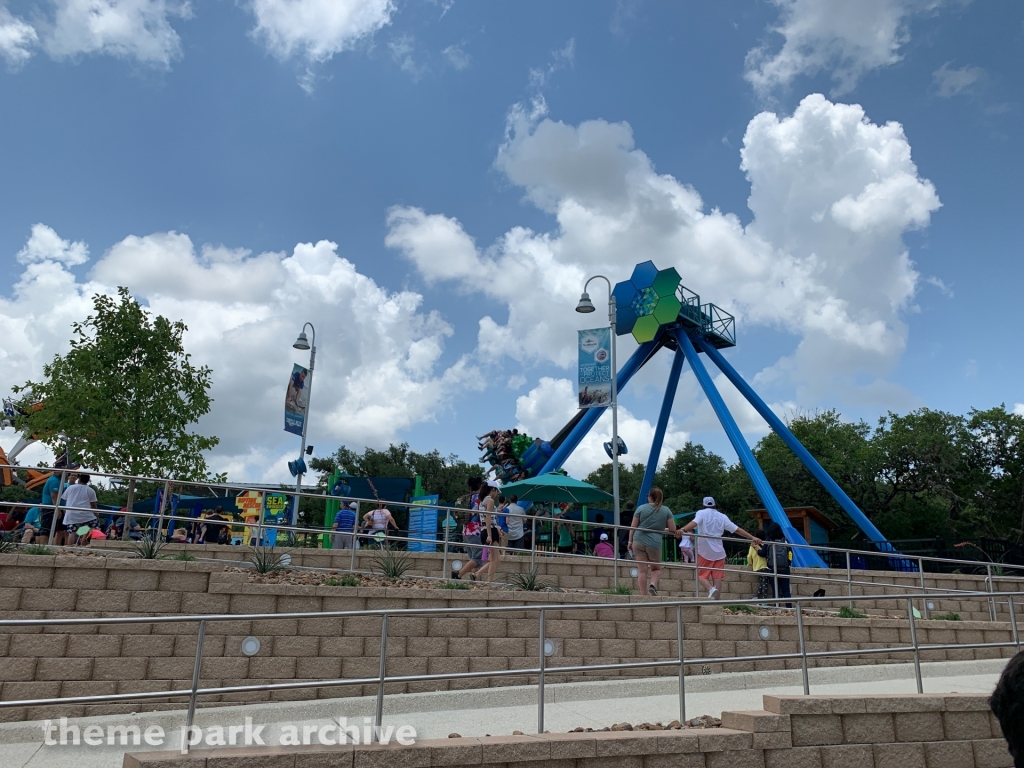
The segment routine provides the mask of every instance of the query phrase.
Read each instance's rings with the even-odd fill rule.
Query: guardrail
[[[930,589],[925,582],[926,562],[971,569],[984,569],[990,620],[996,621],[995,584],[997,580],[1016,582],[1024,576],[1024,566],[1014,566],[974,560],[962,560],[920,555],[914,556],[818,545],[786,543],[793,549],[810,549],[820,553],[833,553],[845,560],[846,580],[817,575],[807,570],[782,577],[771,573],[777,595],[779,578],[826,585],[846,585],[847,598],[852,600],[854,588],[884,587],[904,591],[919,590],[926,594]],[[128,483],[128,510],[101,510],[105,516],[125,518],[123,539],[127,538],[127,520],[132,517],[148,520],[163,534],[165,523],[196,524],[197,518],[167,513],[168,500],[176,486],[203,489],[228,502],[232,497],[218,496],[217,491],[250,491],[253,487],[240,484],[203,482],[97,472],[89,472],[91,476]],[[917,571],[895,570],[896,574],[919,573],[919,584],[913,585],[855,580],[852,559],[857,558],[884,558],[889,562],[916,563]],[[443,524],[442,537],[425,535],[387,536],[387,543],[426,543],[441,547],[443,552],[441,578],[448,578],[448,564],[454,549],[461,547],[485,548],[494,553],[520,553],[524,550],[494,545],[450,541],[451,527]],[[259,542],[265,529],[273,528],[279,532],[320,536],[351,536],[353,541],[368,534],[322,527],[264,523],[262,518],[255,523],[225,521],[231,528],[248,528]],[[614,558],[594,558],[595,562],[610,565],[613,586],[618,587],[621,565],[631,566],[636,561],[619,559],[618,537],[630,529],[617,523],[571,521],[572,524],[604,528],[611,533]],[[140,513],[133,510],[134,490],[139,482],[163,485],[160,512]],[[537,565],[537,525],[561,521],[558,517],[540,517],[528,514],[514,515],[504,512],[509,517],[521,517],[531,530],[531,569]],[[322,492],[260,489],[264,492],[327,501],[366,503],[366,499],[326,495]],[[695,596],[700,597],[696,564],[666,561],[659,564],[664,568],[693,571]],[[444,514],[446,524],[450,514],[465,516],[473,512],[463,507],[436,504],[431,506]],[[748,541],[731,537],[707,537],[692,533],[695,553],[701,538],[716,538],[725,543],[748,545]],[[41,509],[94,511],[64,505],[36,504]],[[48,541],[52,545],[56,530],[58,514],[52,514]],[[387,501],[388,506],[410,509],[420,505]],[[543,552],[544,557],[562,557],[577,556],[570,553]],[[750,570],[726,566],[725,572],[750,574]],[[926,597],[921,603],[923,616],[927,618],[930,611]],[[354,546],[350,558],[349,570],[356,571]],[[73,470],[61,470],[61,487]],[[53,473],[53,468],[19,468]],[[358,507],[356,513],[357,528],[360,519]]]
[[[81,704],[134,703],[161,699],[188,698],[185,733],[191,733],[198,698],[202,696],[361,685],[377,685],[374,735],[381,732],[386,684],[509,677],[537,676],[538,733],[544,733],[545,675],[678,667],[678,696],[680,723],[686,720],[684,664],[725,664],[750,661],[800,659],[803,695],[810,695],[808,664],[809,659],[912,652],[917,692],[922,694],[921,652],[942,650],[1015,647],[1020,653],[1021,641],[1016,620],[1016,602],[1024,593],[1020,591],[1000,595],[1007,600],[1010,619],[1010,636],[1007,642],[970,643],[921,645],[918,640],[913,601],[923,595],[904,596],[912,644],[879,649],[807,651],[803,619],[804,607],[828,601],[824,598],[794,597],[787,601],[794,603],[798,637],[798,652],[749,656],[685,658],[683,609],[718,604],[712,600],[692,600],[601,604],[601,610],[631,610],[635,608],[675,608],[678,657],[664,660],[547,667],[548,647],[545,626],[546,612],[594,611],[594,604],[558,604],[455,608],[389,609],[308,613],[240,614],[59,619],[0,620],[0,628],[75,626],[102,626],[132,624],[198,623],[196,650],[191,686],[180,690],[7,701],[0,702],[0,708]],[[339,678],[299,682],[201,688],[199,684],[206,625],[210,622],[233,621],[258,621],[366,617],[381,617],[381,638],[379,654],[379,672],[376,677],[347,679]],[[538,613],[538,665],[532,668],[510,670],[387,676],[388,618],[416,615],[454,615],[510,613]],[[739,600],[730,604],[753,605],[758,600]],[[183,740],[182,750],[188,752],[188,740]],[[874,598],[859,595],[854,601]]]

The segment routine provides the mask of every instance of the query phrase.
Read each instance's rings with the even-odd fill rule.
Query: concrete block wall
[[[248,583],[246,574],[218,572],[216,564],[18,555],[0,557],[0,618],[87,618],[106,615],[201,614],[271,614],[340,611],[578,604],[594,606],[575,611],[548,610],[545,629],[554,646],[553,666],[677,659],[675,609],[646,606],[653,600],[633,596],[512,592],[293,586]],[[0,700],[16,700],[186,689],[191,681],[198,624],[182,623],[0,628]],[[319,618],[208,622],[201,679],[203,686],[247,685],[304,680],[371,678],[378,674],[381,622],[379,617]],[[513,611],[472,616],[404,616],[389,619],[388,675],[404,675],[527,669],[538,663],[538,620],[536,612]],[[799,661],[759,659],[765,654],[798,652],[794,616],[732,616],[717,607],[683,609],[685,658],[755,657],[746,661],[709,665],[711,672],[795,668]],[[883,649],[910,643],[908,621],[892,619],[848,620],[810,616],[804,618],[807,651]],[[983,622],[921,622],[917,623],[920,643],[958,644],[1009,641],[1010,626]],[[374,694],[373,684],[238,694],[204,698],[204,703],[319,698]],[[0,709],[0,719],[37,719],[58,713],[70,716],[140,710],[141,704]],[[500,678],[389,684],[388,692],[442,690],[528,683],[526,674]],[[1012,655],[1013,649],[957,649],[924,652],[924,660],[991,658]],[[908,658],[907,654],[878,653],[874,655],[812,660],[813,665],[867,664]],[[251,634],[261,640],[260,653],[250,658],[241,653],[242,640]],[[675,667],[619,671],[625,677],[675,673]],[[553,681],[597,678],[597,674],[552,675]],[[145,704],[145,708],[179,708],[181,703]],[[768,628],[768,640],[758,634],[762,626]]]
[[[852,570],[852,579],[858,583],[848,588],[846,569],[796,569],[791,584],[793,595],[810,596],[819,588],[825,588],[827,596],[836,596],[835,608],[846,603],[843,599],[851,591],[856,596],[879,595],[878,600],[858,601],[857,609],[872,615],[905,611],[907,602],[898,596],[921,591],[920,574]],[[614,582],[614,561],[591,557],[538,554],[535,562],[540,576],[562,589],[610,589]],[[349,570],[352,564],[351,550],[298,549],[287,550],[295,566]],[[936,613],[959,613],[963,620],[987,621],[991,618],[989,600],[984,597],[965,597],[957,599],[934,599]],[[925,573],[925,587],[938,592],[969,591],[988,591],[984,575]],[[685,568],[666,564],[659,590],[663,595],[692,597],[697,594],[693,567]],[[722,588],[722,601],[748,599],[755,596],[759,577],[748,571],[728,571]],[[197,557],[239,561],[244,560],[245,551],[238,547],[210,545],[166,545],[169,554],[185,549]],[[444,560],[441,553],[407,553],[413,567],[407,572],[412,575],[448,578],[443,572]],[[530,553],[506,555],[499,567],[499,573],[528,572],[531,567]],[[996,577],[993,581],[994,592],[1024,591],[1024,578]],[[355,560],[355,570],[373,571],[375,550],[357,550]],[[619,583],[635,583],[629,573],[635,562],[618,560]],[[997,596],[994,604],[997,620],[1009,621],[1009,608],[1005,598],[1001,599]],[[120,542],[106,542],[101,545],[109,549],[130,549],[131,545]],[[465,555],[453,552],[447,560],[465,559]],[[918,602],[918,609],[924,615],[924,607]],[[801,580],[801,576],[812,577],[812,581]],[[1018,601],[1024,608],[1024,597]]]
[[[123,768],[322,768],[431,768],[443,766],[474,768],[794,768],[1012,768],[1013,761],[983,695],[945,696],[837,697],[764,697],[764,711],[723,712],[723,728],[706,730],[636,731],[546,734],[419,741],[412,746],[351,744],[340,746],[280,747],[194,751],[186,756],[176,752],[126,754]]]

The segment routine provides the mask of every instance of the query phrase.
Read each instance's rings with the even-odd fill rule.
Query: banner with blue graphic
[[[438,526],[438,510],[436,506],[440,497],[437,494],[414,497],[410,499],[409,516],[409,541],[407,547],[408,551],[427,552],[435,552]]]
[[[303,426],[305,421],[309,395],[309,370],[295,363],[287,389],[285,405],[285,431],[294,434],[302,436]]]
[[[578,398],[579,408],[604,407],[611,404],[611,336],[609,327],[578,331]]]

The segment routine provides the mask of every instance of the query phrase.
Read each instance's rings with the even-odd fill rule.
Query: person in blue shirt
[[[340,532],[332,535],[332,549],[351,549],[353,545],[353,535],[356,523],[356,514],[357,502],[352,502],[347,505],[343,503],[336,515],[331,529]]]
[[[32,507],[26,513],[23,521],[24,527],[24,531],[21,542],[27,544],[32,542],[35,535],[39,534],[41,527],[41,511],[39,507]]]
[[[62,488],[60,472],[54,471],[46,481],[43,487],[40,501],[41,505],[58,505],[62,494],[67,487],[66,483]],[[48,536],[52,526],[53,515],[55,510],[44,506],[40,510],[40,530]],[[59,517],[55,532],[53,544],[59,546],[64,543],[65,531]],[[73,480],[75,475],[70,475],[69,479]]]

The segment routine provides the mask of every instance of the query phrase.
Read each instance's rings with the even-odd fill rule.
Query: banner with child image
[[[610,327],[578,331],[578,400],[579,408],[605,407],[611,404],[611,363],[610,356],[611,342]]]
[[[302,436],[308,403],[309,381],[309,370],[295,363],[290,378],[286,394],[285,409],[285,431]]]

